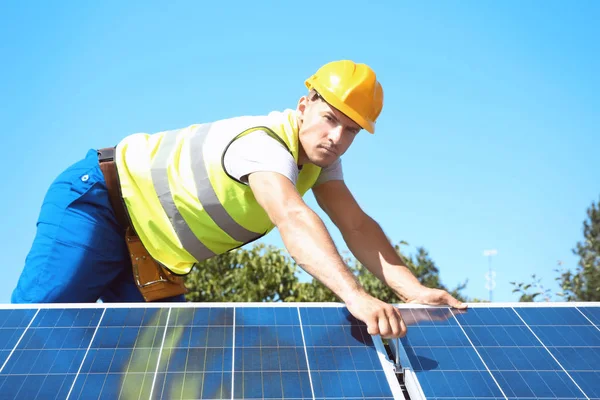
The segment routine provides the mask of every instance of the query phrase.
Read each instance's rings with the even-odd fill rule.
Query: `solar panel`
[[[3,398],[43,399],[235,399],[412,399],[600,399],[600,303],[555,304],[518,303],[508,305],[472,304],[466,312],[439,307],[399,305],[408,326],[408,335],[397,343],[368,335],[364,324],[352,317],[343,305],[331,303],[266,303],[153,304],[9,305],[0,310],[0,393]]]
[[[176,399],[390,399],[402,397],[400,386],[380,338],[369,336],[364,325],[355,319],[340,304],[176,304],[109,305],[104,304],[80,305],[8,306],[0,312],[0,392],[4,398],[43,399]]]
[[[405,319],[409,320],[409,334],[402,339],[399,354],[404,361],[406,385],[412,398],[443,399],[600,399],[600,305],[596,303],[558,304],[519,303],[511,306],[474,305],[466,312],[444,308],[415,308],[404,310]]]

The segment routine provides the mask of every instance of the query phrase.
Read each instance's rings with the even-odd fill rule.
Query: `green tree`
[[[221,255],[213,257],[197,265],[184,279],[189,292],[185,295],[188,301],[203,302],[240,302],[263,301],[280,301],[293,296],[298,282],[296,275],[297,266],[279,249],[259,243],[254,245],[251,249],[237,249]]]
[[[558,275],[555,279],[561,288],[561,292],[555,293],[557,297],[567,301],[600,301],[600,200],[597,204],[593,202],[587,210],[587,217],[583,223],[583,240],[577,243],[572,252],[580,257],[575,271],[563,268],[555,269]],[[513,293],[520,293],[520,301],[537,301],[541,299],[546,300],[552,296],[551,290],[544,288],[540,279],[533,275],[533,282],[528,284],[520,282],[509,282],[514,286]]]
[[[400,245],[407,242],[400,242],[402,243],[394,246],[397,253],[402,256],[407,266],[410,270],[424,286],[440,288],[448,291],[459,300],[464,301],[468,299],[460,292],[467,286],[467,281],[450,290],[440,281],[439,270],[425,249],[421,247],[417,248],[417,253],[414,258],[405,255],[401,253]],[[401,301],[391,289],[382,282],[363,265],[359,261],[350,257],[346,259],[347,264],[356,276],[361,284],[368,293],[381,300],[390,303],[399,303]],[[300,297],[305,301],[340,301],[337,297],[318,280],[314,279],[312,281],[303,285],[300,289]]]
[[[562,289],[561,295],[568,301],[600,301],[600,200],[597,204],[593,202],[591,206],[587,209],[587,218],[583,224],[583,241],[578,242],[575,248],[573,249],[573,253],[579,256],[579,261],[575,271],[566,270],[560,271],[560,275],[557,279]]]
[[[284,250],[256,243],[252,249],[237,249],[202,262],[185,278],[189,292],[186,296],[188,301],[213,301],[217,302],[260,301],[335,302],[340,301],[335,294],[316,279],[300,283],[297,273],[300,268]],[[409,268],[425,286],[447,289],[440,281],[438,269],[424,248],[418,248],[415,257],[405,257],[400,251],[400,245],[395,245],[396,251],[403,256]],[[397,303],[401,301],[392,291],[354,258],[348,257],[345,261],[365,289],[372,295],[383,301]],[[454,296],[463,301],[468,300],[460,293],[466,286],[466,282],[449,291]]]
[[[542,283],[542,279],[537,277],[535,273],[531,276],[532,282],[526,284],[522,282],[519,283],[515,282],[509,282],[514,286],[513,293],[520,293],[519,302],[532,302],[536,301],[540,299],[544,300],[548,300],[551,295],[551,289],[545,288]]]

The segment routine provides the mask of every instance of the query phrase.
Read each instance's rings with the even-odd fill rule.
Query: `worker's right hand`
[[[347,307],[352,315],[366,324],[368,333],[372,335],[380,335],[384,338],[396,338],[406,336],[407,329],[399,309],[393,306],[371,296],[365,292],[355,294],[345,301]]]

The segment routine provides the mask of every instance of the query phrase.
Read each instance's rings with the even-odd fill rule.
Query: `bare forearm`
[[[362,291],[362,288],[339,254],[322,220],[311,209],[307,207],[289,213],[284,220],[280,221],[277,226],[286,247],[296,262],[308,273],[320,281],[337,295],[343,301],[347,302],[353,296]]]
[[[420,290],[421,284],[406,266],[405,262],[395,250],[384,233],[379,224],[370,217],[366,217],[360,227],[345,234],[344,238],[349,248],[356,258],[379,279],[388,286],[393,289],[405,300],[413,295],[415,291]]]

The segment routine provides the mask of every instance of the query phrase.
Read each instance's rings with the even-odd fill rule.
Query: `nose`
[[[329,137],[330,141],[336,144],[340,143],[342,138],[344,128],[341,124],[334,127],[334,128],[329,131]]]

